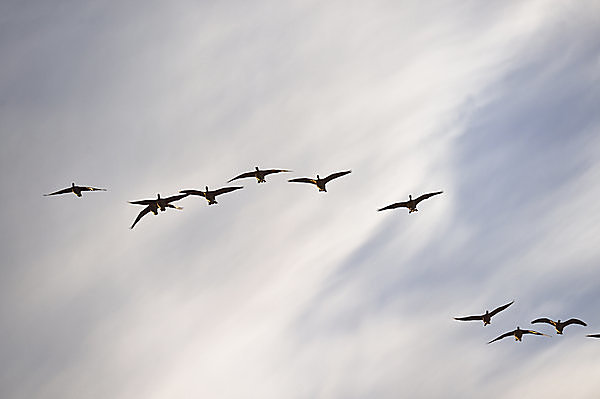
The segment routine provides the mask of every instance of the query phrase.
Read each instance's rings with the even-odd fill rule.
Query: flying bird
[[[213,191],[210,191],[206,185],[205,191],[193,190],[181,190],[180,193],[184,193],[187,195],[195,195],[205,197],[208,202],[208,205],[217,204],[216,198],[215,197],[222,194],[241,189],[244,187],[242,186],[234,186],[221,188]]]
[[[581,320],[574,318],[568,320],[563,322],[559,318],[556,322],[550,319],[546,318],[539,318],[531,322],[532,324],[539,323],[545,323],[553,325],[555,327],[557,334],[563,334],[563,329],[567,326],[573,324],[578,324],[583,326],[587,326],[587,324]]]
[[[516,330],[510,331],[503,334],[496,338],[488,342],[488,344],[502,339],[510,336],[514,336],[515,337],[515,341],[521,341],[524,334],[542,335],[545,336],[549,337],[548,335],[532,330],[522,330],[517,326]]]
[[[589,334],[585,336],[595,338],[600,338],[600,334]]]
[[[443,193],[443,191],[435,192],[424,194],[414,199],[413,200],[412,195],[409,195],[409,200],[407,201],[395,203],[382,208],[377,210],[380,211],[397,208],[401,207],[409,208],[409,213],[416,212],[418,211],[417,204],[424,200],[436,195]]]
[[[72,183],[72,186],[52,193],[46,194],[43,195],[46,196],[50,196],[69,193],[73,193],[79,197],[82,197],[81,193],[84,191],[106,191],[106,189],[102,188],[89,187],[85,186],[76,186],[75,183]]]
[[[477,315],[462,317],[455,317],[454,320],[465,321],[471,321],[482,320],[485,326],[491,323],[491,317],[504,310],[514,303],[514,300],[509,303],[501,306],[497,308],[490,312],[486,310],[485,314],[481,315]]]
[[[246,172],[235,177],[229,180],[228,183],[238,179],[254,177],[256,178],[258,183],[262,183],[266,182],[265,176],[271,174],[285,172],[291,172],[290,170],[278,169],[274,169],[260,170],[259,167],[255,167],[255,171]]]
[[[330,175],[322,179],[321,179],[317,173],[316,179],[308,178],[296,178],[287,181],[292,182],[307,183],[314,184],[317,186],[320,192],[326,192],[326,184],[330,181],[345,175],[351,173],[351,169],[347,171],[337,172]]]
[[[146,205],[146,207],[139,213],[134,222],[130,228],[132,230],[142,217],[151,212],[155,215],[157,215],[159,209],[164,212],[167,208],[171,208],[181,210],[184,208],[182,207],[178,207],[169,203],[172,202],[177,201],[187,196],[189,194],[182,195],[178,195],[165,198],[161,198],[158,193],[156,199],[143,200],[135,201],[131,201],[128,203],[139,205]]]

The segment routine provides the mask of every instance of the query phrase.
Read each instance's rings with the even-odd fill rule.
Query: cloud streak
[[[3,22],[0,112],[2,179],[10,189],[0,212],[4,225],[1,248],[0,355],[9,361],[0,366],[0,392],[3,397],[294,397],[359,398],[504,396],[558,393],[594,397],[598,345],[582,336],[599,327],[596,262],[598,154],[598,25],[593,1],[550,7],[546,2],[440,3],[434,8],[413,3],[263,2],[258,4],[181,2],[175,5],[127,3],[114,8],[65,2],[58,6],[2,4],[15,22]],[[147,216],[131,232],[128,228],[139,210],[125,201],[171,194],[185,188],[219,187],[233,176],[254,166],[293,169],[293,174],[271,177],[266,185],[243,181],[245,188],[208,207],[203,199],[188,197],[180,202],[186,209]],[[557,337],[526,337],[523,343],[486,341],[540,316],[583,318],[590,326]],[[347,170],[354,172],[331,183],[327,194],[286,182],[287,178]],[[486,327],[456,322],[451,317],[496,306],[514,298],[515,304]],[[41,198],[42,193],[71,182],[109,187],[109,191],[80,198]],[[377,213],[376,208],[432,189],[445,193],[422,204],[417,215],[403,210]],[[565,382],[555,387],[559,373]]]

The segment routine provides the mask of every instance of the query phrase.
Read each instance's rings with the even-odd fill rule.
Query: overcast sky
[[[600,393],[600,342],[584,335],[600,332],[600,8],[598,1],[197,1],[4,1],[0,2],[0,171],[3,189],[0,250],[0,396],[4,398],[459,398],[558,397],[597,398]],[[126,201],[172,195],[183,189],[217,188],[253,167],[290,169],[294,172],[270,176],[260,185],[251,179],[237,181],[244,189],[219,197],[219,204],[209,207],[203,197],[189,197],[178,202],[184,209],[145,216],[133,230],[128,229],[141,208]],[[329,183],[326,194],[309,185],[287,183],[287,179],[350,169],[352,173]],[[409,215],[406,209],[376,212],[385,205],[439,189],[444,193],[419,204],[419,212]],[[571,326],[559,337],[549,325],[529,323],[537,317],[585,319],[589,327]],[[452,317],[483,313],[515,299],[515,303],[484,328],[480,322],[457,322]],[[487,341],[518,326],[548,333],[552,338],[527,335],[520,344],[509,338],[486,346]],[[73,183],[108,188],[103,192],[42,197]]]

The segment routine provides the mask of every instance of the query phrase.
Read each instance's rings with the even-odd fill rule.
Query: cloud
[[[596,219],[598,66],[598,35],[593,2],[550,8],[546,2],[506,2],[500,5],[438,3],[437,7],[405,3],[266,3],[128,4],[112,7],[65,3],[54,8],[5,4],[17,22],[6,25],[0,46],[7,55],[0,77],[2,179],[8,189],[3,207],[1,312],[4,321],[0,354],[11,361],[0,367],[2,397],[125,397],[413,397],[530,394],[562,375],[570,378],[557,390],[589,398],[596,391],[593,341],[582,338],[597,325]],[[243,180],[244,189],[224,196],[219,205],[208,207],[203,199],[189,197],[179,202],[185,209],[146,216],[132,232],[128,228],[139,210],[125,201],[171,194],[185,188],[216,187],[253,166],[290,168],[295,172],[269,178],[267,185]],[[588,320],[589,329],[575,327],[563,337],[526,337],[523,343],[485,341],[539,316],[572,317]],[[308,186],[287,184],[286,179],[347,169],[353,173],[333,182],[325,195]],[[455,322],[452,317],[494,307],[513,299],[517,302],[488,326]],[[445,194],[422,203],[417,214],[375,209],[408,196],[439,189]],[[109,191],[80,197],[42,198],[41,194],[73,182],[109,187]]]

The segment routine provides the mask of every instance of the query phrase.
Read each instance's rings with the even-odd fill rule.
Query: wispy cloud
[[[3,3],[2,19],[0,86],[1,174],[6,190],[3,209],[0,352],[0,392],[7,397],[311,397],[352,398],[508,396],[554,393],[591,397],[598,391],[597,342],[583,338],[584,333],[598,328],[597,218],[599,73],[597,6],[592,2],[565,4],[534,1],[495,4],[440,2],[434,6],[380,1],[365,4],[263,1],[259,4],[182,2],[175,5],[130,3],[112,7],[65,2],[54,7]],[[184,210],[146,216],[132,232],[127,228],[140,210],[125,201],[171,194],[185,188],[219,187],[232,177],[255,166],[293,169],[293,173],[269,178],[267,185],[243,180],[244,189],[224,196],[219,205],[208,207],[201,197],[181,200]],[[582,317],[591,327],[573,327],[564,336],[526,337],[522,343],[486,341],[540,317]],[[489,326],[455,322],[452,317],[494,307],[514,298],[516,303]],[[325,195],[311,186],[287,184],[286,179],[347,169],[353,173],[333,182]],[[43,193],[73,182],[109,187],[109,191],[78,198],[41,198]],[[417,214],[406,215],[406,209],[376,213],[376,208],[431,190],[444,190],[444,194],[422,203]]]

